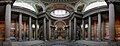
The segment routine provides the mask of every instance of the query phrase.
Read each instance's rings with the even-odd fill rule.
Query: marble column
[[[6,9],[5,14],[5,39],[6,41],[10,41],[10,36],[11,24],[11,4],[9,2],[7,5],[6,3],[6,7],[5,11]]]
[[[102,27],[101,19],[101,15],[102,14],[98,13],[98,24],[97,31],[98,35],[97,33],[98,37],[98,40],[101,41],[101,39],[102,37],[101,38],[102,33],[101,29],[102,30],[101,26]]]
[[[114,4],[113,3],[109,3],[109,36],[110,34],[109,39],[111,41],[113,41],[115,37],[115,11]]]
[[[85,20],[83,18],[82,23],[82,40],[85,40]]]
[[[33,36],[32,31],[31,19],[31,15],[29,18],[29,40],[32,40],[32,34]]]
[[[91,20],[91,16],[89,16],[88,19],[89,20],[88,23],[88,40],[91,40],[92,36],[91,38],[92,33],[92,29]]]
[[[74,40],[76,40],[76,18],[74,18]]]
[[[71,40],[71,20],[69,20],[69,40]]]
[[[36,18],[35,30],[36,34],[35,32],[35,40],[39,39],[38,38],[38,20]]]
[[[46,33],[46,18],[44,18],[44,38],[45,42],[47,39],[46,36],[47,38]]]
[[[22,13],[20,13],[19,16],[19,41],[22,41]]]

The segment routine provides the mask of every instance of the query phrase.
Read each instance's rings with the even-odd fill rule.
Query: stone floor
[[[74,42],[66,41],[48,41],[50,42],[46,42],[39,44],[35,44],[31,46],[87,46],[87,45]]]
[[[16,42],[12,42],[11,46],[120,46],[120,45],[118,45],[120,42],[110,42],[96,41],[88,41],[84,40],[72,41],[57,41],[59,40],[51,41],[44,41],[40,40],[36,40],[34,41],[26,41]],[[7,43],[4,44],[6,45],[9,46],[10,44],[7,45]]]

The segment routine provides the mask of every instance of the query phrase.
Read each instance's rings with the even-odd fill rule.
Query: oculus
[[[70,13],[66,10],[55,10],[50,13],[53,17],[65,17],[69,16]]]

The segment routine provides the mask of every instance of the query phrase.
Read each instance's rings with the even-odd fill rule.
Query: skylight
[[[51,12],[51,15],[55,17],[65,17],[69,15],[70,13],[68,11],[64,10],[55,10]]]

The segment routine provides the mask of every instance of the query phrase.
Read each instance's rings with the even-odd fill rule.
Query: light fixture
[[[35,24],[32,24],[32,28],[35,28]]]
[[[85,28],[88,28],[88,24],[85,24]],[[81,26],[83,29],[83,24]]]
[[[85,28],[88,28],[88,24],[87,25],[86,23]]]
[[[36,25],[34,24],[32,24],[32,28],[36,28]],[[37,28],[39,28],[39,25],[37,25]]]

